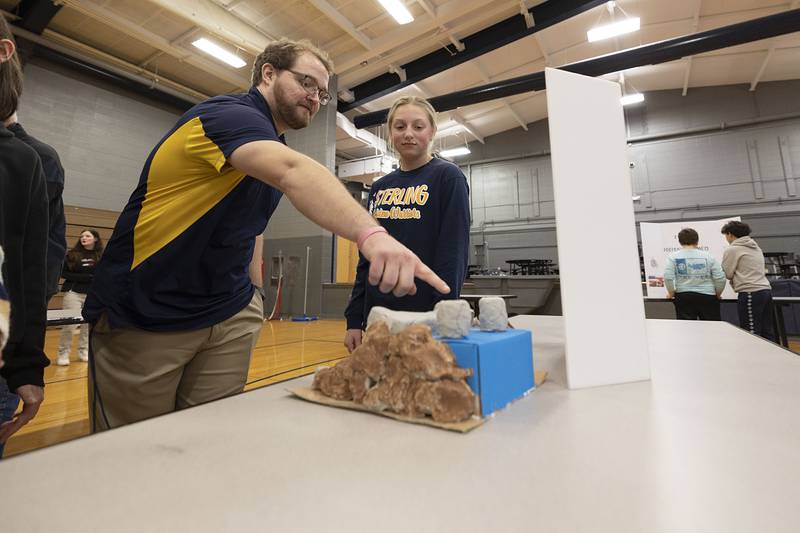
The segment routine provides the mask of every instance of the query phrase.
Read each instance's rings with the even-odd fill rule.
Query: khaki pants
[[[93,431],[101,431],[214,400],[241,392],[246,382],[251,355],[263,325],[263,306],[260,294],[256,291],[249,305],[232,317],[216,325],[199,330],[172,332],[153,332],[130,328],[110,328],[105,316],[91,329],[92,358],[90,362],[89,383],[89,410]]]

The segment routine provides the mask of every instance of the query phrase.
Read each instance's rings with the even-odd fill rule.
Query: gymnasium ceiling
[[[57,0],[54,8],[49,0],[0,0],[0,7],[14,23],[30,27],[39,40],[139,75],[195,101],[210,95],[243,90],[249,87],[249,69],[256,54],[272,39],[282,36],[309,39],[327,49],[335,61],[339,91],[369,87],[370,81],[391,72],[403,74],[403,66],[434,52],[454,55],[472,35],[513,16],[523,20],[522,10],[542,13],[543,1],[495,0],[402,0],[414,17],[414,21],[400,27],[375,0]],[[596,25],[612,21],[606,4],[597,5],[556,24],[379,98],[356,102],[357,107],[346,111],[347,104],[339,105],[346,117],[387,107],[396,96],[408,93],[432,97],[625,49],[737,23],[800,7],[800,0],[619,0],[613,15],[617,21],[626,15],[642,19],[639,32],[589,44],[585,32]],[[624,72],[627,92],[679,89],[686,93],[697,87],[747,83],[753,90],[763,81],[800,79],[800,32]],[[444,137],[453,136],[470,141],[528,125],[547,116],[544,93],[539,91],[474,105],[441,114],[440,127]],[[205,36],[235,52],[249,64],[237,70],[195,49],[190,42]],[[337,135],[337,156],[340,161],[373,154],[375,149],[340,126]],[[550,0],[547,4],[556,9],[565,0]],[[538,24],[534,17],[528,17],[527,24]],[[605,77],[619,81],[619,73]]]

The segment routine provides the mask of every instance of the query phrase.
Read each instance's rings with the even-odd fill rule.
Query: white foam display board
[[[638,251],[620,86],[616,83],[549,68],[546,72],[547,96],[562,304],[566,342],[566,364],[568,387],[573,389],[646,380],[650,378],[649,361]]]

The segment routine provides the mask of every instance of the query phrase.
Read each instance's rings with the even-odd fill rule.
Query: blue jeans
[[[1,424],[12,419],[19,404],[20,398],[9,390],[6,381],[0,376],[0,424]],[[4,444],[0,444],[0,459],[2,458],[4,449]]]

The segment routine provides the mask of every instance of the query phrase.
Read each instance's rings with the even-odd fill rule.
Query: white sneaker
[[[68,366],[70,363],[69,354],[59,354],[55,363],[59,366]]]
[[[88,353],[81,353],[83,352],[79,353],[79,360],[83,362],[88,362],[89,358],[88,357]]]

